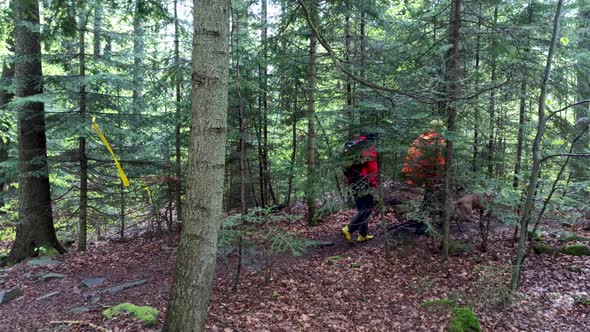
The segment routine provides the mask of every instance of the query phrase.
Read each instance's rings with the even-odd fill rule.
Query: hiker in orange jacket
[[[440,212],[438,208],[439,204],[436,193],[443,179],[445,163],[445,159],[443,153],[446,143],[446,139],[438,133],[443,124],[440,120],[431,120],[429,130],[422,133],[414,141],[410,146],[401,171],[406,180],[407,185],[425,186],[424,199],[421,207],[429,209],[431,213],[436,215]]]
[[[378,183],[378,162],[377,153],[374,142],[377,136],[373,134],[359,135],[354,142],[345,143],[345,152],[353,159],[348,161],[348,166],[345,171],[345,180],[352,190],[357,212],[348,225],[342,228],[342,233],[348,242],[352,244],[352,234],[358,230],[359,234],[357,238],[357,242],[365,242],[375,237],[368,234],[368,223],[374,204],[373,189],[377,187]]]

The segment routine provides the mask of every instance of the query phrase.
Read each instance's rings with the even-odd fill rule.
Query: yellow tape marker
[[[146,186],[145,188],[144,186],[144,189],[147,193],[149,200],[149,204],[153,206],[153,204],[151,192],[150,188]]]
[[[96,122],[94,116],[92,119],[92,127],[95,132],[96,132],[107,149],[110,153],[114,161],[119,173],[121,179],[124,186],[127,187],[129,186],[129,181],[118,160],[106,138],[102,132],[99,126]]]

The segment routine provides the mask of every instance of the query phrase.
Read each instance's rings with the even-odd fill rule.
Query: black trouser
[[[358,211],[357,213],[350,222],[348,226],[349,232],[353,234],[357,229],[362,236],[366,236],[368,233],[368,223],[372,210],[374,204],[374,200],[372,194],[367,194],[360,197],[354,194],[355,203]]]

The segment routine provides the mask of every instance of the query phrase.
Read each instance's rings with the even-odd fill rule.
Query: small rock
[[[67,311],[70,313],[82,313],[97,309],[101,307],[100,305],[87,305],[89,306],[84,306],[72,308]]]
[[[80,282],[79,287],[84,288],[90,288],[95,287],[103,283],[107,280],[105,277],[98,277],[94,278],[85,278]]]
[[[43,300],[50,297],[57,295],[61,293],[60,291],[57,291],[49,293],[37,298],[36,300],[38,301]]]
[[[123,290],[141,285],[147,283],[147,280],[143,279],[139,279],[133,281],[116,285],[102,290],[102,292],[107,293],[115,293]]]
[[[7,291],[0,291],[0,304],[4,304],[9,302],[21,296],[22,296],[23,292],[20,288],[16,287],[11,289]]]
[[[52,259],[48,257],[40,257],[42,258],[37,258],[29,260],[27,263],[28,266],[46,266],[63,264],[63,262],[57,261]]]
[[[319,248],[333,246],[334,244],[334,242],[332,241],[328,241],[318,240],[316,241],[311,241],[310,244],[311,247],[317,247]]]
[[[0,285],[4,285],[2,284],[6,283],[7,280],[5,279],[0,279]]]
[[[65,277],[65,275],[56,273],[48,273],[41,276],[40,277],[41,280],[46,282],[51,280],[60,279],[64,279]]]
[[[580,273],[582,272],[582,269],[578,266],[570,266],[566,267],[566,270],[571,271],[569,272]]]

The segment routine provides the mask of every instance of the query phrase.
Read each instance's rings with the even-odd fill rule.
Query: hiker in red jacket
[[[352,219],[348,225],[342,228],[342,232],[348,242],[352,244],[352,234],[358,230],[359,234],[357,238],[357,242],[365,242],[375,237],[368,234],[368,223],[374,204],[373,189],[377,187],[378,183],[378,171],[377,152],[375,146],[376,135],[373,134],[359,135],[354,142],[345,143],[345,152],[351,160],[347,160],[348,166],[345,171],[345,180],[351,189],[358,212]]]
[[[446,143],[445,138],[438,133],[444,123],[440,120],[431,120],[429,130],[422,133],[417,138],[410,146],[401,172],[405,178],[408,185],[425,186],[424,197],[422,205],[422,209],[428,209],[431,215],[437,215],[441,213],[440,204],[440,198],[437,194],[442,192],[439,187],[442,184],[445,164],[445,160],[443,154]]]

